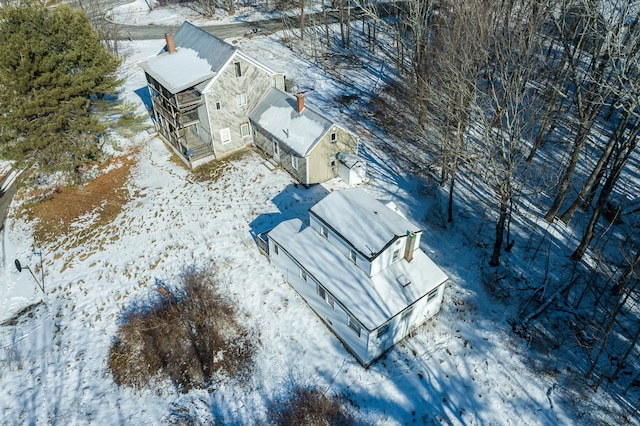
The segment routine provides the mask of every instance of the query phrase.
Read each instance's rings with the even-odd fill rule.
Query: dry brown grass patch
[[[233,163],[251,152],[251,150],[247,148],[231,154],[198,167],[193,172],[194,181],[205,182],[215,182],[225,175],[227,171],[233,167]]]
[[[324,392],[317,388],[312,388],[296,387],[286,400],[274,402],[269,409],[269,413],[273,424],[280,426],[292,426],[305,425],[310,426],[351,425],[355,424],[355,420],[345,411],[340,397],[336,396],[329,396]]]
[[[99,227],[109,223],[122,211],[122,206],[129,201],[129,192],[126,186],[130,173],[131,168],[135,163],[135,155],[114,158],[100,167],[104,170],[111,166],[115,166],[101,174],[83,187],[57,187],[54,191],[38,201],[25,203],[23,213],[32,220],[36,220],[34,235],[37,244],[56,241],[63,235],[70,234],[72,230],[71,226],[81,218],[92,214],[92,227]]]
[[[131,309],[120,328],[109,353],[108,367],[116,383],[138,389],[149,386],[157,379],[170,379],[182,393],[194,388],[206,388],[216,379],[241,379],[250,374],[257,341],[252,330],[245,327],[239,317],[237,307],[217,291],[218,282],[213,272],[191,271],[182,277],[182,286],[176,289],[161,285],[157,287],[157,294],[149,301]]]

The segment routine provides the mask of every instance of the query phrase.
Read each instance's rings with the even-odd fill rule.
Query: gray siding
[[[274,83],[273,76],[249,62],[235,55],[228,66],[224,68],[220,76],[205,93],[206,101],[209,112],[209,120],[211,124],[211,131],[215,151],[218,156],[238,150],[252,143],[252,132],[249,130],[249,136],[242,138],[240,131],[241,124],[248,123],[248,114],[256,105]],[[221,141],[220,131],[226,128],[230,129],[231,142],[223,145]],[[246,93],[247,103],[242,106],[238,106],[238,96]],[[240,62],[242,73],[241,77],[235,77],[235,62]],[[221,110],[216,110],[216,101],[221,101]]]

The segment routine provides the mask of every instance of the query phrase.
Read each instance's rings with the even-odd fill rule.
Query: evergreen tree
[[[0,59],[0,156],[15,160],[22,166],[34,165],[43,170],[77,171],[79,167],[100,157],[100,137],[107,127],[102,116],[105,102],[115,102],[114,94],[122,84],[115,75],[119,62],[98,38],[84,12],[67,6],[52,8],[35,5],[23,6],[5,6],[0,9],[0,39],[3,43]]]

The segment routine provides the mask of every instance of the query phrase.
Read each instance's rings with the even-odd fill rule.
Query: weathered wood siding
[[[236,53],[227,66],[222,70],[221,74],[205,93],[206,100],[209,117],[210,128],[214,149],[217,156],[223,155],[240,149],[253,142],[251,128],[247,137],[242,138],[240,128],[241,124],[248,123],[248,115],[270,88],[277,84],[278,78],[274,78],[271,74],[247,61]],[[231,139],[229,143],[222,145],[220,131],[229,127]],[[247,101],[245,105],[238,106],[238,96],[245,94]],[[241,72],[240,78],[235,76],[235,62],[240,62]],[[216,102],[220,102],[221,109],[216,109]]]
[[[282,168],[292,175],[292,177],[302,184],[307,184],[306,179],[306,173],[308,158],[302,158],[298,157],[298,169],[293,168],[292,159],[293,155],[282,142],[280,142],[279,159],[277,162],[280,166]],[[253,125],[255,132],[253,139],[253,143],[265,153],[265,155],[273,159],[274,157],[272,137],[266,132],[258,128],[258,125]]]
[[[309,171],[307,184],[312,184],[324,182],[338,176],[339,165],[336,156],[341,152],[351,154],[357,154],[357,139],[355,135],[338,126],[334,126],[319,142],[309,155]],[[336,141],[331,143],[331,132],[336,131]],[[336,161],[332,168],[332,160]]]

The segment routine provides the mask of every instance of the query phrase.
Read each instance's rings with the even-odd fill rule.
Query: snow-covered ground
[[[216,182],[196,182],[185,169],[170,160],[170,152],[160,140],[143,133],[121,145],[140,145],[128,187],[133,198],[119,216],[99,234],[89,234],[82,242],[60,241],[42,248],[46,294],[39,293],[31,276],[14,270],[14,257],[36,269],[40,258],[33,255],[30,223],[14,215],[8,219],[2,241],[0,280],[5,296],[18,288],[31,289],[13,298],[4,297],[0,309],[8,316],[29,303],[44,300],[16,325],[0,327],[0,424],[156,424],[170,420],[173,412],[186,409],[204,423],[263,424],[267,406],[295,384],[320,386],[331,394],[344,394],[352,401],[354,413],[362,424],[395,425],[412,424],[517,425],[583,424],[595,418],[604,423],[616,423],[610,413],[619,407],[605,392],[562,393],[569,366],[543,373],[535,367],[526,342],[516,337],[505,319],[515,313],[484,290],[481,280],[486,251],[470,243],[463,235],[436,225],[442,214],[436,191],[402,170],[363,133],[363,153],[369,162],[369,182],[362,187],[380,199],[394,201],[409,219],[423,226],[422,248],[456,283],[446,290],[442,312],[371,367],[364,370],[312,312],[259,251],[252,236],[287,218],[306,217],[306,210],[329,191],[345,187],[337,180],[308,189],[295,184],[287,173],[266,167],[261,156],[251,152],[234,161]],[[213,263],[220,268],[224,289],[246,314],[246,324],[259,330],[261,344],[252,381],[243,387],[222,385],[212,394],[196,390],[180,395],[168,384],[157,391],[136,392],[116,386],[106,369],[107,354],[124,308],[154,292],[157,280],[172,284],[187,267]],[[363,127],[336,108],[321,107],[345,89],[271,36],[236,40],[237,44],[253,56],[264,58],[285,70],[287,75],[308,91],[308,103],[359,132]],[[120,73],[126,80],[123,95],[144,109],[140,96],[145,93],[144,76],[135,63],[156,54],[164,44],[163,40],[125,43],[126,59]],[[375,66],[355,76],[363,96],[379,84]],[[456,226],[461,229],[468,225],[462,215]]]

